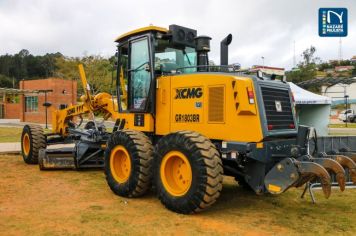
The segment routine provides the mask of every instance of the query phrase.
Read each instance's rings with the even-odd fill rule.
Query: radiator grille
[[[219,87],[209,87],[209,98],[208,117],[208,121],[211,122],[224,122],[224,95],[224,90],[225,90],[223,86]]]
[[[292,104],[291,106],[289,91],[286,89],[280,89],[265,87],[261,87],[262,94],[267,121],[267,125],[273,125],[273,130],[284,129],[294,129],[294,122],[292,110]],[[279,104],[281,105],[280,111],[276,110]]]

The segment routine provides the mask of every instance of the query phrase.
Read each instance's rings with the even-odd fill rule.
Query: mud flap
[[[326,169],[319,164],[312,162],[302,161],[298,161],[292,158],[285,158],[274,166],[267,174],[265,177],[265,186],[268,191],[272,194],[279,194],[284,192],[291,187],[298,187],[315,178],[317,178],[320,180],[325,197],[328,198],[331,193],[331,179],[329,174]]]

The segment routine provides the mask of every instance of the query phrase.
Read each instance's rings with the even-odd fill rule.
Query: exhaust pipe
[[[223,65],[228,65],[228,47],[232,40],[232,34],[229,34],[221,41],[220,46],[220,64]]]

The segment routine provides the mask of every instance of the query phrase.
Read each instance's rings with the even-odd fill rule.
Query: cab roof
[[[117,42],[121,41],[126,38],[130,36],[132,36],[146,32],[153,31],[164,33],[167,33],[168,31],[168,29],[162,27],[154,26],[146,26],[148,27],[144,27],[131,31],[130,31],[126,33],[121,35],[115,39],[115,42]]]

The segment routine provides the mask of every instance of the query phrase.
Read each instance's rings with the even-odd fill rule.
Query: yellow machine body
[[[250,78],[241,76],[241,77],[225,74],[187,74],[189,75],[169,76],[165,76],[158,78],[157,82],[156,99],[156,135],[165,135],[172,132],[182,130],[194,130],[212,139],[223,140],[229,140],[247,142],[258,142],[262,140],[263,136],[259,112],[257,108],[257,99],[254,97],[254,103],[250,104],[248,97],[248,91],[254,91],[253,82]]]

